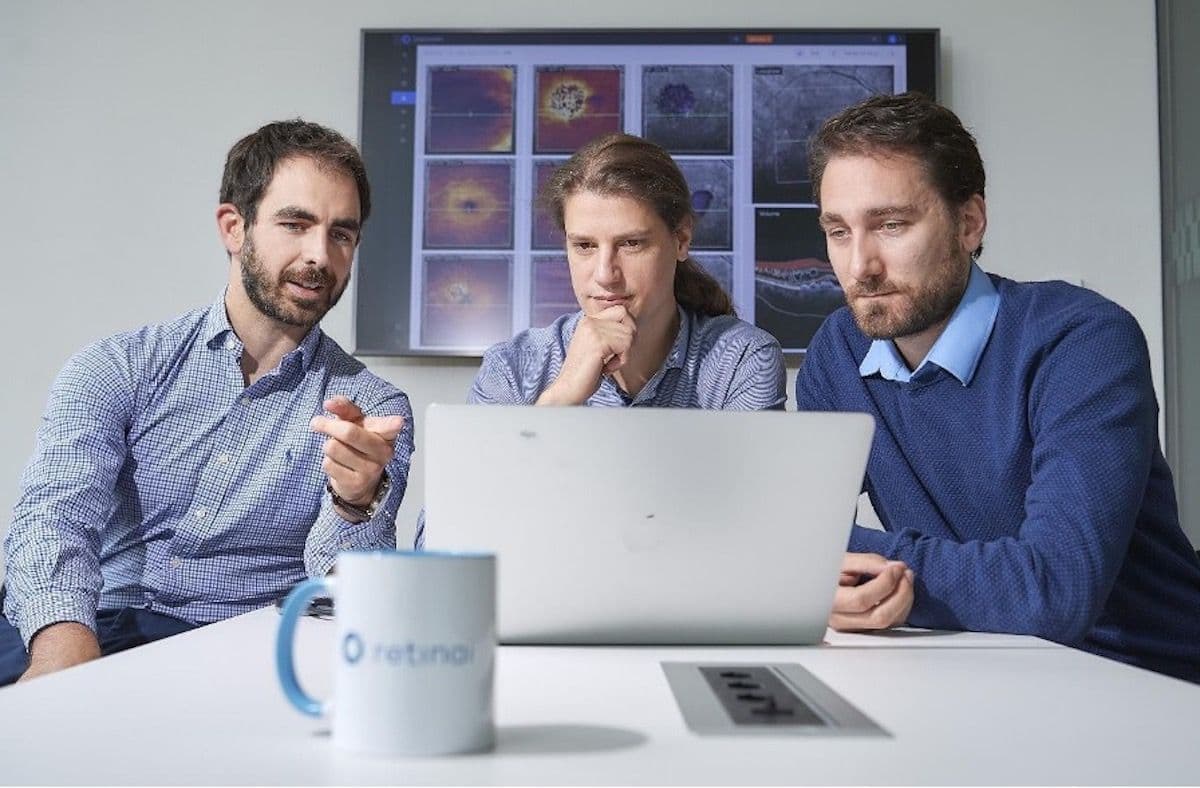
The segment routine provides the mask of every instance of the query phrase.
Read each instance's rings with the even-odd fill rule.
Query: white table
[[[501,648],[498,659],[496,698],[498,749],[492,754],[436,759],[384,759],[349,754],[333,749],[326,725],[293,712],[278,689],[272,661],[277,614],[269,608],[0,692],[0,783],[236,784],[442,784],[446,783],[533,784],[1034,783],[1200,783],[1200,687],[1029,638],[962,633],[879,636],[831,635],[829,645],[807,648]],[[892,734],[885,738],[765,737],[700,737],[687,730],[661,669],[660,660],[799,662]],[[328,692],[334,624],[306,618],[298,630],[301,680],[316,695]]]

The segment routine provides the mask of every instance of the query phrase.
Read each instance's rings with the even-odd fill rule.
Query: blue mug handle
[[[294,635],[298,619],[306,610],[310,601],[317,596],[324,595],[333,596],[335,583],[332,577],[308,579],[296,586],[288,595],[281,610],[281,620],[276,642],[276,660],[277,674],[286,697],[298,710],[309,716],[323,717],[329,709],[329,704],[312,698],[299,685],[296,674],[293,655]]]

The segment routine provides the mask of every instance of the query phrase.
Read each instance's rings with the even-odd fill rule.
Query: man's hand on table
[[[840,579],[828,625],[837,631],[861,631],[886,629],[904,624],[912,608],[914,597],[913,572],[901,561],[891,561],[874,553],[847,553],[844,557]]]

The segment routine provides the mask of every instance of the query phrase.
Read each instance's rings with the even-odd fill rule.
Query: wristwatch
[[[381,475],[381,479],[374,497],[370,503],[365,506],[350,503],[337,494],[333,488],[331,482],[327,479],[326,490],[330,495],[333,504],[345,513],[352,514],[362,522],[372,519],[385,499],[390,487],[390,480],[386,472]]]

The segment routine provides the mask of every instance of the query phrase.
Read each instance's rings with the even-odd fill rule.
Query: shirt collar
[[[223,290],[219,297],[210,305],[202,325],[202,338],[211,349],[221,346],[227,338],[236,337],[228,318],[225,303],[226,290]]]
[[[935,365],[949,372],[965,386],[972,380],[983,352],[994,326],[999,307],[999,295],[989,276],[972,262],[969,280],[963,296],[944,329],[925,358],[915,371],[910,373],[905,362],[892,340],[874,340],[860,365],[860,376],[865,377],[876,374],[888,380],[908,382],[928,365]]]
[[[209,307],[202,326],[202,338],[210,349],[224,348],[242,350],[242,343],[229,321],[225,303],[228,290],[223,290],[221,294]],[[315,325],[306,335],[297,348],[284,355],[279,364],[280,368],[299,362],[302,371],[307,372],[316,354],[322,334],[319,325]]]
[[[294,357],[298,354],[300,359],[302,371],[307,372],[315,357],[323,333],[318,324],[314,325],[306,335],[298,347],[285,356],[282,363],[286,362],[289,357]]]

